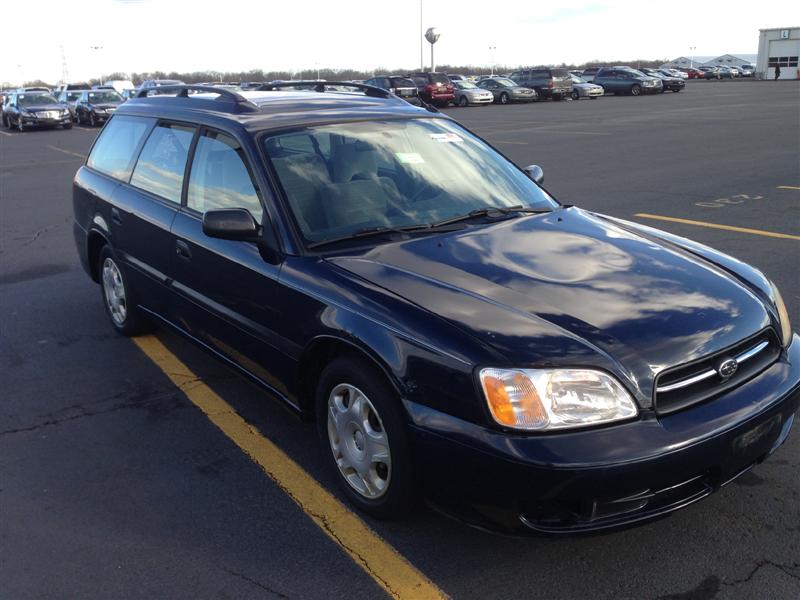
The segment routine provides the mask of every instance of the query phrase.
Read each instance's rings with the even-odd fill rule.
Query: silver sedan
[[[577,100],[581,98],[586,98],[595,99],[604,94],[604,90],[602,86],[590,83],[578,76],[571,74],[571,78],[573,85],[571,96],[573,100]]]
[[[480,104],[484,105],[491,104],[494,100],[494,95],[489,91],[481,89],[473,83],[468,81],[454,81],[453,83],[455,96],[453,102],[457,105],[463,107]]]
[[[477,82],[479,87],[489,91],[493,94],[495,101],[501,104],[507,104],[510,102],[529,102],[538,100],[538,95],[536,91],[530,88],[519,86],[509,78],[497,76]]]

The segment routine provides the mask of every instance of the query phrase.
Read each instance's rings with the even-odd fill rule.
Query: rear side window
[[[153,130],[144,146],[134,169],[130,184],[150,192],[180,205],[184,173],[189,150],[195,129],[190,127],[168,124],[160,124]]]
[[[560,68],[556,69],[552,69],[551,72],[552,76],[557,77],[563,78],[568,77],[568,73],[566,69],[563,69]]]
[[[126,181],[130,177],[132,166],[136,158],[135,153],[142,139],[155,121],[154,119],[122,116],[114,116],[103,129],[88,158],[87,166],[115,178]]]
[[[402,78],[398,78],[391,80],[393,86],[397,88],[406,87],[416,87],[414,82],[408,79]]]
[[[248,210],[259,223],[262,218],[262,208],[253,181],[247,168],[243,151],[235,139],[223,134],[209,132],[199,138],[196,148],[190,176],[187,200],[187,206],[202,213],[208,210],[231,208],[243,208]]]

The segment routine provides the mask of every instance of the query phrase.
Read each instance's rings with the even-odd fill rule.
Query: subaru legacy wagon
[[[112,327],[123,335],[136,335],[159,323],[175,329],[262,386],[272,397],[317,423],[325,458],[351,503],[368,514],[387,518],[405,515],[421,495],[471,523],[512,532],[562,533],[614,528],[662,516],[707,496],[774,453],[790,433],[800,399],[800,347],[779,291],[759,270],[700,244],[661,231],[558,202],[543,186],[539,167],[518,168],[485,141],[434,109],[414,107],[380,88],[345,83],[293,82],[242,92],[194,86],[163,87],[159,96],[137,97],[120,106],[105,125],[74,179],[74,233],[81,262],[98,287]]]

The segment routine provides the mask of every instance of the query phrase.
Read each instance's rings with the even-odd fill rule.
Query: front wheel
[[[19,115],[17,117],[17,124],[16,124],[18,132],[22,133],[23,132],[25,131],[25,128],[22,117],[23,116]]]
[[[101,293],[105,310],[115,330],[122,335],[130,337],[145,333],[152,329],[152,323],[147,321],[135,304],[135,296],[112,248],[107,245],[101,249],[98,267]]]
[[[458,105],[461,107],[467,107],[469,103],[466,97],[467,96],[462,95],[458,101]]]
[[[578,90],[574,89],[573,89],[571,93],[571,96],[573,100],[579,100],[580,95],[579,94]]]
[[[637,84],[636,84],[631,87],[630,91],[631,95],[635,96],[639,96],[641,93],[641,87]]]
[[[72,129],[72,124],[71,122],[69,123],[63,124],[62,127],[64,130],[68,130]]]
[[[509,103],[509,96],[507,93],[503,92],[500,96],[499,100],[501,104],[505,105]]]
[[[318,429],[324,452],[336,475],[340,485],[351,502],[362,511],[378,518],[396,518],[404,516],[412,509],[417,499],[417,484],[412,462],[405,415],[398,397],[383,374],[365,359],[345,356],[335,360],[324,369],[317,388],[317,415]]]
[[[96,118],[94,113],[92,111],[89,116],[89,125],[92,127],[96,127],[97,123]]]

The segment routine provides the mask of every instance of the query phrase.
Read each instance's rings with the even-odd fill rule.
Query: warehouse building
[[[757,56],[754,54],[724,54],[719,56],[709,56],[679,57],[660,66],[663,68],[673,68],[684,69],[702,66],[717,66],[722,65],[735,67],[745,65],[755,64]]]
[[[788,28],[781,28],[761,29],[759,38],[758,55],[756,66],[756,75],[766,79],[774,79],[775,67],[780,67],[780,79],[800,79],[800,69],[798,65],[798,58],[800,54],[800,27],[792,27]]]

